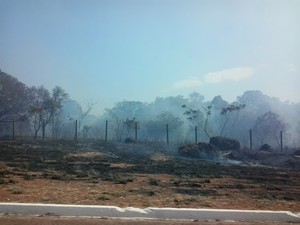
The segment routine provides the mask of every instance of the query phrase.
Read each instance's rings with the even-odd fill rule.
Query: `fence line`
[[[22,135],[16,135],[16,123],[23,123],[19,121],[17,121],[13,118],[14,119],[0,121],[0,140],[4,138],[9,139],[14,141],[18,138],[22,138]],[[170,143],[170,138],[172,134],[172,131],[170,134],[170,128],[169,123],[165,124],[165,142],[168,146]],[[109,130],[111,133],[113,128],[110,129],[108,120],[105,121],[104,140],[108,142]],[[139,127],[137,122],[135,122],[133,127],[134,131],[134,140],[138,142],[138,137],[140,137],[140,139],[144,139],[138,134]],[[74,129],[74,141],[77,141],[79,137],[78,130],[78,122],[77,120],[73,121],[75,122],[74,128],[70,128],[71,130]],[[251,128],[249,131],[249,148],[251,152],[253,149],[253,132]],[[42,139],[43,141],[46,137],[46,125],[44,121],[43,120],[41,132],[42,134]],[[280,150],[280,152],[283,152],[283,133],[284,132],[280,131],[280,143],[278,143]],[[198,128],[196,125],[194,128],[194,142],[198,144]],[[5,129],[6,127],[6,133],[2,131],[3,126],[1,126],[1,122],[2,124],[6,124]],[[53,133],[52,131],[52,133],[52,137],[49,138],[54,138]],[[113,140],[113,137],[109,138]],[[65,136],[63,137],[67,137],[69,136]],[[161,138],[160,140],[157,141],[161,141]]]

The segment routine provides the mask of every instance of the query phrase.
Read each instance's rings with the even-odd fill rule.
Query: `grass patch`
[[[9,186],[9,191],[13,194],[19,195],[17,194],[23,194],[25,192],[24,188],[17,186],[11,186],[10,188]]]
[[[187,195],[178,195],[180,196],[176,196],[174,200],[174,202],[176,205],[180,205],[185,204],[187,205],[194,202],[195,202],[199,201],[194,197]]]
[[[97,196],[97,200],[103,201],[107,201],[110,200],[110,197],[105,194],[101,194]]]

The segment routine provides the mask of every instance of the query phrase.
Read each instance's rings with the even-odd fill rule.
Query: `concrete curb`
[[[127,208],[121,208],[113,206],[78,205],[43,204],[12,203],[0,203],[0,214],[9,214],[37,216],[45,215],[52,216],[77,217],[123,218],[134,219],[155,219],[166,220],[164,219],[173,220],[215,220],[224,221],[228,220],[239,221],[271,221],[294,222],[300,222],[300,216],[288,211],[273,211],[251,210],[238,210],[216,209],[201,209],[179,208],[155,208],[151,207],[143,209],[129,207]]]

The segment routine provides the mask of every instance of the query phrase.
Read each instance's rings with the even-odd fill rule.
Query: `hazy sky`
[[[16,77],[27,85],[43,85],[50,90],[56,85],[62,87],[76,100],[84,106],[88,101],[97,102],[94,113],[99,112],[104,108],[112,106],[114,102],[125,100],[153,101],[156,96],[186,95],[197,90],[209,100],[214,96],[221,95],[228,101],[232,101],[246,90],[259,89],[268,95],[295,102],[300,102],[300,0],[294,0],[132,0],[0,0],[0,69]]]

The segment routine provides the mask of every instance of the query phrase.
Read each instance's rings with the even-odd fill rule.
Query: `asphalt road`
[[[299,215],[286,211],[272,211],[250,210],[233,210],[211,209],[195,209],[173,208],[147,208],[143,209],[135,208],[121,208],[113,206],[76,205],[41,204],[9,203],[0,203],[0,212],[2,220],[9,217],[14,218],[35,218],[45,218],[43,217],[62,219],[66,220],[67,216],[70,219],[82,219],[87,217],[97,219],[103,222],[99,224],[110,224],[106,222],[119,220],[119,222],[131,220],[131,225],[134,221],[138,221],[140,225],[142,220],[146,224],[155,220],[159,221],[163,224],[163,222],[176,221],[181,221],[182,224],[192,221],[209,222],[213,221],[218,222],[238,221],[247,222],[263,222],[264,225],[268,222],[280,222],[280,224],[291,222],[296,223],[300,223],[300,219]],[[11,215],[20,215],[13,217]],[[6,223],[2,221],[1,225]]]

